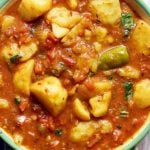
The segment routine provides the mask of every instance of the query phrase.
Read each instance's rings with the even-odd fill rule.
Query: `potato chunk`
[[[81,17],[79,14],[80,13],[75,12],[72,12],[70,11],[66,8],[62,6],[57,7],[59,6],[55,7],[48,12],[47,16],[47,20],[60,26],[66,28],[71,28],[80,21]]]
[[[113,127],[112,123],[108,120],[100,120],[99,124],[100,122],[100,132],[104,134],[109,133],[111,133],[113,131]]]
[[[2,55],[3,55],[7,63],[10,63],[10,60],[17,55],[20,56],[19,62],[21,62],[25,61],[29,59],[38,51],[38,47],[36,43],[32,42],[31,43],[25,44],[20,47],[17,47],[19,46],[15,43],[9,44],[11,45],[6,45],[3,49]]]
[[[10,58],[20,53],[19,52],[18,45],[16,43],[12,43],[9,45],[4,46],[3,50],[2,51],[2,55],[7,63],[9,64],[10,62]]]
[[[31,77],[34,65],[34,60],[32,60],[34,59],[30,60],[20,65],[16,71],[13,76],[13,81],[14,85],[19,92],[21,92],[21,93],[29,96],[30,95],[30,91]]]
[[[94,117],[100,117],[104,116],[107,112],[111,98],[111,92],[105,92],[103,96],[104,97],[98,96],[94,97],[89,100],[89,102],[91,106],[92,110],[91,108],[91,113],[92,113]]]
[[[15,18],[12,16],[4,15],[6,16],[3,16],[1,24],[1,31],[2,33],[7,31],[7,29],[11,27],[14,23],[15,22]]]
[[[5,109],[9,108],[9,104],[8,100],[0,98],[0,109]]]
[[[92,13],[98,16],[98,18],[102,23],[107,24],[111,24],[111,25],[116,23],[118,20],[119,22],[119,20],[121,16],[121,10],[119,0],[91,0],[89,3],[89,7]]]
[[[82,30],[83,32],[83,30],[88,23],[88,19],[84,18],[80,21],[80,22],[71,29],[70,32],[67,33],[65,37],[64,35],[64,37],[61,41],[65,46],[69,46],[73,44],[75,42],[76,38],[79,34]]]
[[[97,42],[100,42],[104,41],[105,38],[108,32],[106,28],[100,26],[96,26],[92,28],[92,32],[95,37]]]
[[[56,24],[52,23],[52,31],[55,37],[60,38],[64,37],[69,31],[69,29],[67,28],[62,27]]]
[[[134,101],[137,106],[137,107],[141,108],[145,108],[150,106],[150,81],[149,79],[145,79],[139,82],[135,85],[135,90],[133,95],[133,99]]]
[[[150,53],[150,39],[149,41],[150,33],[150,25],[149,25],[145,22],[141,20],[140,21],[139,20],[135,29],[131,38],[134,48],[140,53],[143,53],[145,55],[149,55]]]
[[[67,2],[69,7],[72,9],[76,9],[78,5],[78,0],[68,0]]]
[[[38,47],[36,43],[33,42],[23,45],[19,48],[19,52],[22,56],[20,60],[21,61],[25,61],[29,59],[38,51]]]
[[[112,82],[108,80],[101,80],[103,81],[95,82],[94,85],[95,89],[97,93],[98,93],[110,90],[112,87]]]
[[[22,0],[20,4],[18,9],[19,13],[24,20],[27,21],[31,21],[37,18],[47,12],[52,6],[52,0]]]
[[[32,84],[31,87],[31,91],[38,99],[48,110],[49,111],[55,116],[59,114],[64,108],[66,104],[67,96],[68,95],[66,90],[62,87],[61,82],[56,77],[50,76],[51,77],[47,77],[40,81],[38,81]]]
[[[85,106],[77,97],[74,101],[73,105],[74,111],[74,112],[78,118],[79,118],[84,121],[86,121],[90,120],[90,114],[87,107],[86,108],[86,104]]]
[[[22,135],[19,133],[15,132],[13,135],[14,142],[19,145],[21,145],[23,141],[24,138],[23,135]]]
[[[76,125],[76,126],[71,129],[70,133],[70,137],[71,141],[76,142],[80,142],[88,140],[94,133],[96,130],[97,126],[95,122],[91,121],[92,122],[81,122]]]
[[[124,66],[126,67],[119,68],[117,71],[119,75],[123,77],[128,78],[138,79],[140,76],[141,75],[140,70],[134,67],[130,66]]]

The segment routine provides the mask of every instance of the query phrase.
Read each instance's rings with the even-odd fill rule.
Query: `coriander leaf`
[[[18,61],[23,57],[19,54],[17,54],[15,55],[10,58],[10,62],[13,64],[18,63]]]
[[[120,113],[120,117],[123,118],[127,118],[129,116],[129,112],[125,110],[121,110]]]
[[[124,29],[124,36],[128,36],[131,30],[134,26],[134,22],[132,14],[128,13],[122,13],[121,18],[121,23]]]
[[[124,95],[126,100],[130,100],[132,98],[133,94],[133,83],[130,81],[126,81],[124,84],[124,89],[125,95]]]
[[[56,129],[54,132],[56,136],[61,136],[63,134],[63,130],[61,129]]]
[[[16,96],[14,100],[15,100],[16,105],[20,105],[21,102],[21,98],[18,96]]]

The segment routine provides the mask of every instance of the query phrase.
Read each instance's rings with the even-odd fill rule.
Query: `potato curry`
[[[27,149],[36,150],[47,150],[51,149],[58,150],[109,150],[121,145],[137,131],[144,123],[150,110],[150,25],[144,21],[122,0],[37,0],[14,0],[11,4],[2,11],[0,17],[0,127],[9,133],[17,144],[24,145]]]

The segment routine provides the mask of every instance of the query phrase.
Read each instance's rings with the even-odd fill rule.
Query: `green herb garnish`
[[[125,110],[121,110],[120,113],[120,117],[123,118],[127,118],[129,116],[129,112]]]
[[[21,101],[21,99],[18,95],[17,97],[16,95],[15,100],[16,105],[20,105]]]
[[[133,94],[133,83],[131,81],[127,81],[124,83],[124,87],[125,95],[124,95],[126,100],[130,100],[132,98]]]
[[[63,130],[61,129],[56,129],[54,132],[56,136],[61,136],[63,134]]]
[[[15,55],[10,58],[10,62],[13,64],[20,62],[18,61],[23,57],[19,54],[17,54]]]
[[[121,23],[124,29],[124,36],[128,36],[130,32],[133,28],[134,27],[134,23],[133,16],[129,13],[122,13],[121,18]]]

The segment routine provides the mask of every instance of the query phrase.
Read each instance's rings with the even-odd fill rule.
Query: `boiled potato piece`
[[[78,0],[68,0],[67,2],[69,7],[72,9],[76,9],[78,5]]]
[[[34,65],[34,60],[32,59],[20,65],[19,66],[15,73],[14,72],[13,78],[13,82],[16,89],[23,94],[28,96],[30,95],[30,91],[31,77],[33,71]]]
[[[135,85],[135,90],[133,95],[133,99],[134,101],[137,106],[137,107],[141,108],[145,108],[150,106],[150,79],[145,79],[139,82]]]
[[[110,25],[114,24],[119,21],[119,20],[121,16],[121,11],[120,4],[119,0],[90,0],[89,5],[89,7],[92,13],[98,16],[98,18],[102,23],[106,24],[110,24]]]
[[[52,23],[52,31],[55,37],[60,38],[64,37],[69,31],[69,29],[67,28],[62,27],[56,24]]]
[[[70,140],[74,142],[82,142],[87,140],[93,135],[96,130],[97,126],[95,122],[91,121],[89,122],[79,122],[76,126],[71,129],[70,134]]]
[[[0,99],[0,109],[5,109],[9,108],[9,104],[8,100],[1,98]]]
[[[79,23],[72,28],[68,34],[66,34],[66,36],[60,41],[64,44],[62,45],[68,46],[72,45],[75,41],[76,37],[80,34],[81,30],[82,32],[83,30],[88,23],[88,19],[84,18],[79,22]]]
[[[119,45],[117,46],[112,48],[102,53],[99,58],[99,68],[105,70],[111,69],[115,68],[120,67],[128,63],[129,61],[129,56],[128,52],[127,47],[126,47],[123,45]]]
[[[96,51],[96,52],[100,52],[102,49],[102,44],[99,42],[94,42],[93,45]]]
[[[6,61],[6,62],[10,63],[10,59],[15,56],[18,55],[20,56],[19,62],[21,62],[25,61],[29,59],[38,51],[38,47],[37,44],[36,44],[33,42],[27,44],[25,45],[20,46],[22,47],[17,47],[19,46],[15,43],[9,44],[11,45],[7,45],[3,48],[3,52],[2,52],[4,57]]]
[[[140,76],[141,75],[140,70],[134,67],[130,66],[124,66],[126,67],[119,68],[117,71],[120,76],[127,78],[138,79]]]
[[[96,92],[98,92],[98,93],[110,90],[112,87],[112,82],[108,80],[101,80],[103,81],[95,82],[94,85]]]
[[[87,40],[91,40],[92,36],[92,31],[87,29],[85,29],[84,34],[84,38]]]
[[[113,127],[112,123],[108,120],[100,120],[99,124],[100,122],[100,132],[104,134],[109,133],[111,133],[113,131]]]
[[[149,25],[145,22],[141,20],[139,20],[135,29],[131,38],[134,48],[135,49],[140,53],[143,53],[145,55],[149,55],[150,53],[150,39],[149,41],[150,33],[150,25]]]
[[[47,20],[60,26],[66,28],[71,28],[80,21],[81,17],[79,14],[80,13],[75,12],[72,12],[68,10],[68,9],[63,6],[61,6],[57,7],[59,6],[52,8],[48,13],[46,19],[47,17]]]
[[[23,45],[19,48],[19,52],[22,56],[20,60],[21,61],[25,61],[29,59],[38,51],[38,47],[36,43],[33,42]]]
[[[32,21],[47,12],[52,6],[52,0],[21,0],[21,2],[19,6],[18,11],[21,17],[26,21]]]
[[[21,145],[23,141],[24,138],[23,135],[22,135],[19,133],[15,132],[13,135],[14,142],[19,145]]]
[[[34,30],[34,34],[38,40],[39,41],[39,45],[40,44],[44,43],[48,36],[51,31],[51,29],[47,27],[48,28],[45,27],[44,29],[43,26],[40,24],[36,26]]]
[[[11,16],[5,15],[7,16],[3,16],[1,24],[1,32],[6,32],[8,28],[9,28],[14,24],[15,20],[16,19],[12,16]]]
[[[89,64],[90,68],[90,70],[94,73],[96,73],[98,69],[98,61],[95,57],[94,59],[91,59]]]
[[[74,112],[76,116],[80,119],[84,121],[86,121],[90,120],[90,114],[87,107],[86,108],[86,104],[85,106],[77,97],[74,101],[73,106]]]
[[[102,96],[97,96],[90,99],[89,101],[91,108],[91,113],[92,113],[94,117],[101,117],[105,115],[107,113],[109,105],[111,98],[111,92],[105,92],[103,96],[101,97]]]
[[[92,32],[95,37],[96,37],[96,41],[99,42],[105,41],[104,40],[108,32],[106,28],[100,26],[96,26],[92,28]]]
[[[31,85],[31,91],[37,98],[48,110],[49,111],[55,116],[59,114],[64,108],[66,104],[67,97],[68,95],[66,89],[65,90],[61,84],[60,80],[55,77],[51,76],[49,77],[47,77],[42,80],[36,82]]]
[[[12,43],[9,45],[4,46],[3,50],[2,51],[2,55],[7,63],[9,64],[10,62],[10,58],[11,58],[16,55],[19,54],[19,49],[17,44],[16,43]]]

